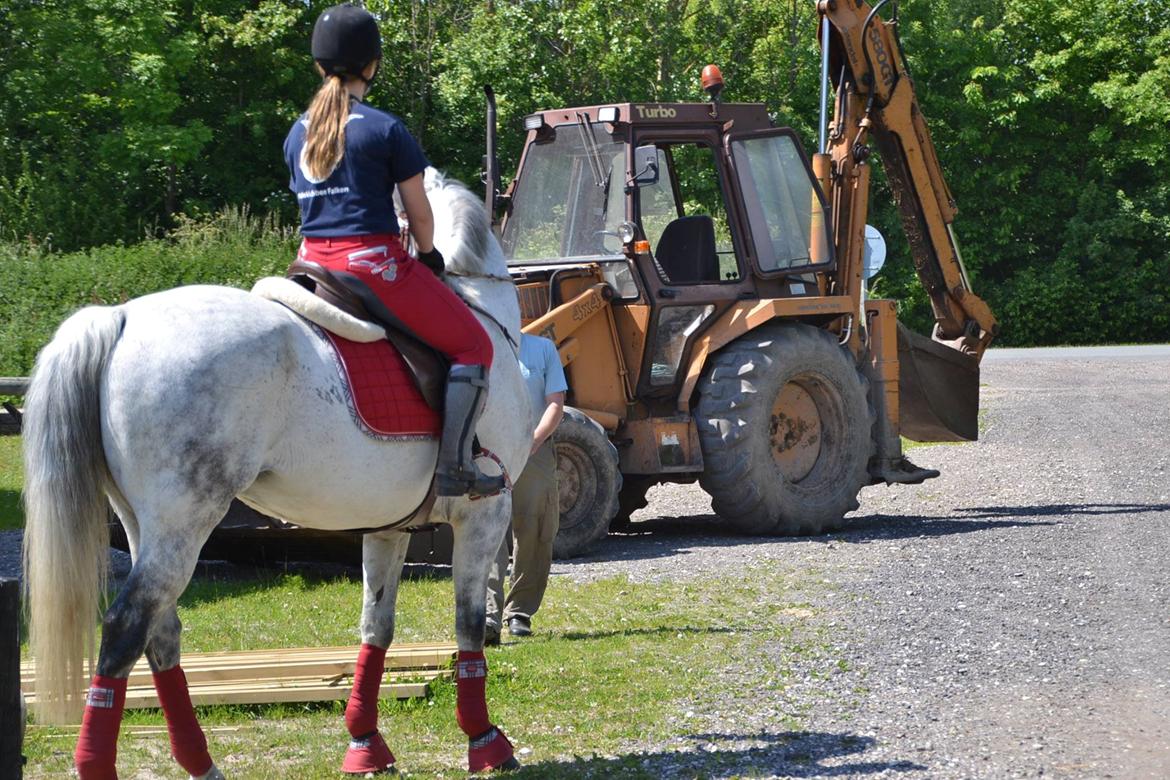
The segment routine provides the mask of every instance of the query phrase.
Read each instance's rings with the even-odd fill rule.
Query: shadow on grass
[[[748,734],[695,734],[684,737],[679,750],[629,754],[615,757],[579,757],[571,761],[547,761],[526,766],[513,776],[520,780],[530,778],[614,777],[627,778],[674,778],[704,776],[708,773],[723,775],[756,775],[804,778],[829,777],[853,777],[892,772],[923,771],[926,766],[907,760],[863,760],[864,754],[876,745],[876,739],[846,733],[840,734],[817,732],[787,732]]]
[[[216,561],[200,561],[188,586],[179,603],[183,606],[214,602],[224,597],[237,597],[269,590],[272,586],[281,584],[288,576],[298,577],[307,593],[317,588],[328,587],[340,580],[356,583],[362,582],[361,568],[327,563],[291,563],[279,569],[265,566],[242,565]],[[403,579],[417,580],[451,580],[450,568],[408,564],[404,567]]]
[[[848,518],[840,530],[822,535],[806,537],[784,537],[752,536],[740,534],[713,514],[654,519],[631,523],[626,529],[612,533],[589,555],[574,559],[559,561],[560,565],[570,566],[608,560],[637,560],[701,554],[702,549],[744,545],[759,542],[779,544],[810,541],[825,543],[865,543],[875,540],[904,539],[946,536],[998,529],[1045,527],[1084,517],[1108,517],[1170,512],[1170,504],[1109,503],[1085,503],[1081,504],[1045,504],[1026,506],[989,506],[958,508],[950,515],[944,516],[872,514]]]

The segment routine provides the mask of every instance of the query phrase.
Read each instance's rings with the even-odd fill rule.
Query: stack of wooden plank
[[[183,653],[182,662],[194,704],[247,704],[344,700],[350,692],[358,648],[354,646],[339,647],[271,649],[235,652]],[[427,696],[430,680],[449,675],[457,647],[452,643],[394,644],[386,655],[386,673],[380,691],[382,697],[407,698]],[[129,678],[126,708],[149,708],[158,706],[149,667],[143,658],[134,668]],[[35,667],[31,664],[21,664],[21,687],[29,704],[35,703]]]

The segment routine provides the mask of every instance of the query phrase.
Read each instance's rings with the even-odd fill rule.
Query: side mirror
[[[652,145],[638,147],[635,149],[633,170],[634,176],[627,186],[631,187],[641,187],[656,184],[659,178],[658,148]]]

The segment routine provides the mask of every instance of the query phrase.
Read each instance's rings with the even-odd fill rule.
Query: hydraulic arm
[[[828,76],[836,86],[835,116],[825,143],[831,162],[829,189],[834,207],[834,228],[841,268],[835,283],[846,293],[857,285],[868,185],[864,164],[869,153],[868,136],[872,135],[898,206],[917,272],[929,295],[936,323],[932,339],[978,359],[999,330],[997,321],[984,301],[972,291],[951,225],[957,210],[945,180],[907,68],[897,31],[896,1],[891,21],[883,21],[876,13],[892,0],[882,0],[872,7],[861,0],[820,0],[818,7],[822,26],[828,20]]]

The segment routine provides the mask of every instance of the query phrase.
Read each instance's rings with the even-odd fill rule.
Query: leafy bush
[[[204,221],[183,220],[166,238],[150,239],[130,246],[110,245],[72,253],[54,253],[42,246],[27,244],[0,244],[0,376],[28,376],[37,352],[50,339],[57,326],[74,310],[90,304],[115,305],[145,294],[188,284],[222,284],[248,289],[258,277],[283,274],[295,251],[294,231],[279,224],[273,217],[256,217],[244,209],[227,209]]]

